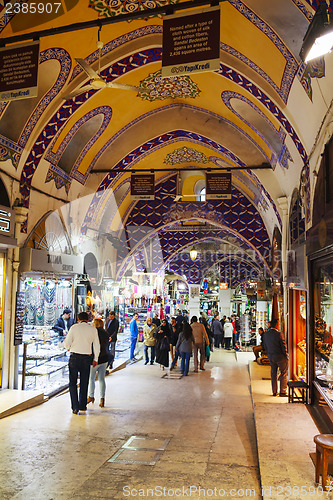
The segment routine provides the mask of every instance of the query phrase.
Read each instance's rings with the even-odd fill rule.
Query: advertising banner
[[[206,172],[206,200],[216,200],[231,199],[231,172]]]
[[[154,200],[155,196],[155,178],[154,174],[131,174],[131,200]]]
[[[35,41],[29,43],[0,48],[0,101],[11,101],[33,97],[37,97],[37,83],[38,73],[39,51],[39,41]]]
[[[219,70],[220,64],[220,6],[205,9],[186,15],[178,14],[163,17],[163,43],[162,66],[162,77],[178,76],[201,72]]]

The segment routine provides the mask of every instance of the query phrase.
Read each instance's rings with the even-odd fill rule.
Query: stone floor
[[[98,406],[98,386],[96,403],[89,406],[87,412],[77,415],[71,413],[68,393],[54,398],[42,405],[5,418],[1,420],[0,435],[0,499],[49,500],[75,499],[162,498],[284,498],[308,498],[296,488],[304,485],[308,497],[320,498],[314,488],[314,469],[308,453],[314,449],[312,440],[317,431],[304,405],[290,405],[285,400],[271,397],[267,371],[258,370],[256,364],[249,369],[249,354],[220,350],[213,352],[205,371],[197,374],[191,371],[188,377],[178,378],[163,377],[164,373],[158,365],[146,366],[140,361],[107,377],[106,407],[102,409]],[[288,486],[295,487],[290,496]]]

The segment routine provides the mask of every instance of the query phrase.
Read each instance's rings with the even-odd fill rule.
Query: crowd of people
[[[205,362],[209,361],[211,350],[223,348],[229,351],[232,347],[237,350],[239,343],[240,324],[239,319],[236,315],[229,317],[224,316],[220,319],[216,313],[210,322],[203,316],[199,318],[193,315],[189,323],[188,317],[179,311],[169,322],[167,318],[160,319],[156,313],[154,318],[147,317],[143,329],[144,361],[145,365],[157,363],[163,369],[170,367],[172,371],[180,361],[180,370],[182,375],[187,376],[190,370],[190,360],[193,356],[193,372],[205,371]],[[87,404],[95,402],[95,381],[98,377],[100,392],[100,401],[99,406],[103,408],[105,404],[105,377],[108,368],[112,368],[115,356],[115,348],[119,327],[119,323],[114,311],[110,312],[105,322],[99,318],[95,318],[90,325],[88,312],[81,312],[78,316],[78,323],[74,325],[70,309],[65,309],[55,325],[58,329],[59,335],[64,337],[64,347],[70,351],[69,370],[69,388],[72,410],[74,414],[87,410]],[[138,324],[138,314],[134,313],[129,326],[130,332],[130,358],[132,362],[138,361],[135,357],[135,351],[139,333]],[[78,378],[80,378],[80,386],[79,393],[77,386]],[[259,346],[254,355],[259,355]]]

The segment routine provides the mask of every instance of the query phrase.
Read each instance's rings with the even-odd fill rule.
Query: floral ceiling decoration
[[[209,158],[201,152],[191,148],[183,147],[175,150],[166,156],[164,163],[172,165],[189,162],[204,163],[209,163]]]
[[[143,91],[140,92],[140,97],[144,100],[149,100],[151,101],[168,99],[173,98],[194,98],[199,96],[200,90],[196,84],[192,80],[189,76],[183,76],[164,78],[161,77],[161,70],[159,70],[154,73],[150,73],[145,79],[140,82],[140,87],[147,90],[147,92]]]
[[[301,79],[301,83],[303,87],[312,102],[312,91],[311,78],[321,78],[325,76],[325,61],[324,57],[320,57],[311,61],[306,65],[304,73]]]
[[[112,17],[124,14],[127,14],[140,11],[158,8],[163,6],[167,4],[177,4],[180,0],[90,0],[89,7],[97,11],[100,16],[107,17]]]

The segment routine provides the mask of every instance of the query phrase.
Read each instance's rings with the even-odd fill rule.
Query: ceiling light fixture
[[[313,59],[317,58],[331,51],[333,46],[333,18],[332,14],[328,12],[328,8],[326,3],[324,3],[319,5],[315,14],[310,24],[304,37],[300,55],[301,59],[306,63]]]
[[[197,258],[198,252],[194,247],[189,251],[191,252],[189,252],[191,260],[193,261]]]

